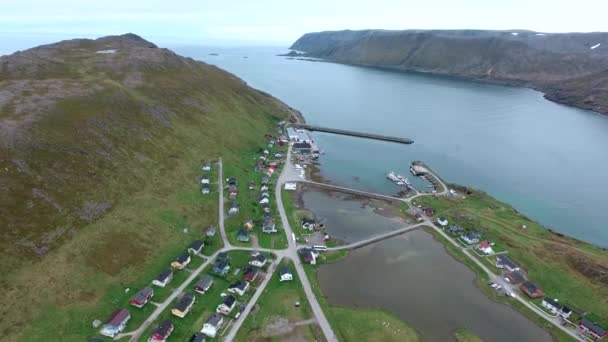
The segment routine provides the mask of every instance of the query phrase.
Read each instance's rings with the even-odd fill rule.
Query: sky
[[[96,0],[0,0],[0,54],[5,50],[25,48],[62,39],[81,37],[93,38],[106,35],[133,32],[161,45],[265,45],[288,46],[306,32],[329,30],[379,28],[386,29],[527,29],[545,32],[569,32],[608,31],[608,20],[604,17],[608,11],[608,0],[378,0],[311,0],[299,1],[277,0],[229,0],[225,1],[189,0],[162,1],[158,0]]]

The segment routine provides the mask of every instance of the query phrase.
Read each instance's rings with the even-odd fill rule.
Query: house
[[[274,154],[274,157],[277,158],[282,158],[282,154],[277,152],[277,153]]]
[[[115,311],[105,323],[100,331],[100,334],[113,338],[122,331],[123,331],[127,323],[131,317],[129,311],[125,309],[120,309]]]
[[[202,170],[205,171],[210,171],[211,169],[211,165],[210,163],[206,163],[202,166]]]
[[[237,234],[237,241],[242,242],[249,242],[250,240],[247,230],[244,228],[240,228]]]
[[[316,221],[313,219],[303,218],[300,223],[301,223],[302,228],[309,230],[313,230],[314,229],[316,225]]]
[[[482,253],[489,255],[489,254],[493,254],[494,252],[491,245],[488,241],[481,241],[477,247]]]
[[[228,292],[238,294],[239,296],[243,296],[246,293],[250,286],[248,282],[241,280],[239,280],[229,286],[227,290]]]
[[[261,195],[262,198],[270,198],[270,194],[267,192],[262,192]]]
[[[270,207],[269,203],[263,203],[262,205],[261,203],[261,207],[263,208],[265,214],[271,213],[270,212]]]
[[[468,233],[461,235],[461,238],[465,243],[470,244],[475,244],[480,242],[481,234],[477,232],[468,232]]]
[[[229,190],[228,198],[231,199],[236,199],[238,194],[239,193],[235,190]]]
[[[302,254],[303,262],[315,265],[316,263],[316,257],[319,255],[313,249],[309,248],[304,248],[300,250],[301,255]]]
[[[269,202],[269,198],[267,197],[261,197],[259,201],[259,204],[268,204]]]
[[[424,214],[424,215],[429,216],[429,217],[434,215],[435,212],[433,208],[426,208],[422,209],[422,210]]]
[[[230,313],[234,308],[236,305],[236,299],[237,298],[232,295],[228,295],[230,296],[225,297],[224,301],[217,307],[216,312],[226,315]]]
[[[262,267],[266,264],[267,260],[267,258],[262,254],[258,254],[256,255],[251,257],[249,264],[256,267]]]
[[[424,220],[423,216],[420,213],[416,213],[415,215],[415,219],[419,222]]]
[[[549,311],[555,315],[559,315],[564,318],[568,318],[571,315],[572,311],[571,309],[565,306],[560,304],[557,299],[553,299],[548,297],[545,297],[541,303],[543,307],[544,307],[549,310]]]
[[[234,177],[230,177],[232,178],[227,179],[227,183],[230,185],[234,185],[237,186],[238,184],[238,182],[236,178]]]
[[[202,294],[206,293],[213,284],[213,277],[210,277],[212,276],[206,274],[201,277],[195,285],[194,288],[195,291]]]
[[[505,280],[512,284],[518,284],[523,282],[526,280],[524,276],[519,272],[518,271],[514,271],[506,274]]]
[[[461,234],[465,231],[463,227],[457,225],[454,225],[450,226],[446,229],[449,233],[459,235],[457,234]]]
[[[200,332],[194,334],[190,337],[189,342],[204,342],[205,340],[204,334]]]
[[[249,220],[245,222],[244,226],[247,231],[252,231],[254,228],[254,224],[253,220]]]
[[[154,290],[150,287],[145,287],[141,289],[130,299],[130,304],[138,308],[142,308],[153,296],[154,294]]]
[[[204,246],[204,242],[201,240],[194,240],[196,241],[192,242],[188,248],[188,252],[194,254],[199,254]]]
[[[201,333],[211,338],[214,338],[219,330],[223,323],[223,317],[221,314],[217,313],[212,313],[204,324]]]
[[[206,184],[208,185],[210,183],[210,179],[208,175],[203,175],[205,176],[202,176],[201,180],[201,184],[205,185]]]
[[[238,204],[234,201],[230,203],[230,208],[229,206],[228,214],[232,216],[238,214],[239,210]]]
[[[182,295],[177,304],[173,309],[172,307],[171,313],[176,316],[182,318],[184,318],[191,309],[193,305],[195,302],[195,297],[193,294],[187,293],[183,295]]]
[[[294,182],[288,182],[284,184],[284,189],[290,191],[295,191],[297,188],[297,184]]]
[[[190,254],[186,252],[181,254],[171,263],[172,267],[176,269],[183,269],[190,263],[191,259]]]
[[[226,260],[216,260],[216,262],[213,269],[213,273],[218,274],[216,275],[222,276],[226,275],[229,271],[230,269],[230,265],[228,261]]]
[[[292,144],[292,149],[297,152],[304,153],[311,153],[312,147],[310,143],[306,142],[296,142]]]
[[[280,282],[293,280],[293,275],[290,270],[288,266],[285,266],[281,268],[279,273],[280,275]]]
[[[268,185],[270,180],[271,179],[267,176],[263,176],[261,182],[262,185]]]
[[[543,291],[530,281],[525,281],[520,287],[521,290],[527,295],[531,298],[538,298],[542,296],[543,296]]]
[[[173,271],[170,269],[166,269],[158,275],[156,279],[154,279],[152,283],[157,286],[163,288],[172,280],[173,275]]]
[[[263,185],[260,189],[260,191],[265,192],[267,192],[269,189],[268,185]]]
[[[251,190],[255,190],[256,185],[254,181],[252,180],[248,182],[248,189]]]
[[[210,227],[206,230],[206,235],[207,237],[211,237],[215,236],[216,232],[216,231],[215,227],[212,226]]]
[[[230,259],[230,257],[227,252],[222,252],[218,254],[216,258],[216,262],[223,261],[224,261],[228,262]]]
[[[259,269],[255,267],[249,266],[247,266],[243,271],[243,278],[246,280],[253,282],[257,277],[259,273]]]
[[[264,219],[263,223],[262,232],[265,233],[276,233],[277,231],[274,219],[272,217],[268,216]]]
[[[503,255],[498,255],[496,261],[496,267],[502,269],[506,269],[511,272],[518,271],[520,270],[520,267],[513,262],[512,260],[507,257]]]
[[[172,321],[167,319],[161,322],[153,331],[150,338],[149,338],[148,342],[165,342],[167,339],[171,334],[174,329],[174,325]]]
[[[262,161],[258,161],[255,166],[254,169],[255,172],[258,173],[262,171],[263,167],[263,163]],[[251,190],[253,190],[252,188]]]
[[[201,188],[201,193],[204,194],[209,194],[210,192],[210,185],[208,184],[203,184]]]
[[[579,331],[584,334],[591,337],[595,340],[599,340],[608,335],[608,329],[604,328],[598,324],[589,319],[585,317],[579,323]]]
[[[266,156],[267,156],[271,153],[267,150],[264,150],[262,153]]]
[[[440,226],[445,227],[448,225],[448,220],[446,218],[440,217],[438,219],[437,217],[437,222]]]

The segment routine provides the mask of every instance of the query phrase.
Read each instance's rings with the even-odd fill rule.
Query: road
[[[224,341],[233,341],[238,331],[245,320],[261,295],[264,289],[272,278],[274,270],[275,270],[277,265],[280,264],[280,260],[278,257],[269,267],[267,274],[265,278],[260,285],[250,300],[247,304],[244,310],[241,314],[238,319],[235,320],[231,328],[229,333],[224,337]]]
[[[219,214],[218,223],[222,239],[226,248],[231,247],[231,245],[227,237],[226,230],[225,232],[224,217],[225,213],[224,209],[223,186],[223,165],[222,160],[223,159],[219,158],[218,165],[218,181],[219,203]]]
[[[281,190],[284,183],[298,180],[298,177],[293,178],[296,173],[292,168],[291,161],[291,146],[288,150],[285,164],[277,182],[275,190],[275,195],[277,206],[280,216],[282,225],[287,235],[289,245],[287,251],[295,266],[296,271],[301,282],[306,296],[316,319],[328,342],[332,342],[337,341],[336,336],[323,311],[313,291],[300,259],[297,254],[297,246],[294,240],[292,239],[293,231],[289,223],[282,199]]]

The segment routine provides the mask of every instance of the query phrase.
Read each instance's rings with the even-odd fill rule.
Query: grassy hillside
[[[369,30],[353,31],[348,30],[308,33],[298,39],[290,48],[307,52],[309,56],[319,57],[342,63],[383,67],[392,69],[454,76],[531,87],[545,92],[550,100],[608,114],[608,99],[605,86],[598,88],[592,85],[605,84],[605,72],[608,68],[608,33],[597,32],[580,34],[572,33],[559,34],[539,33],[528,31],[440,30],[409,30],[401,31]]]
[[[0,195],[3,238],[0,244],[0,289],[0,332],[5,340],[47,340],[50,331],[65,341],[81,341],[92,333],[91,323],[95,318],[103,320],[138,288],[147,283],[208,226],[217,221],[217,191],[206,198],[200,194],[198,180],[201,163],[223,157],[225,164],[248,166],[242,156],[264,145],[264,134],[288,114],[284,106],[274,99],[248,87],[237,78],[212,66],[181,57],[166,49],[160,49],[133,34],[92,40],[74,40],[40,47],[0,58]],[[144,314],[136,314],[133,320],[137,321]]]

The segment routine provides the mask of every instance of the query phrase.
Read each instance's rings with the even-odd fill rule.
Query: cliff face
[[[397,31],[366,30],[362,31],[336,31],[305,34],[292,45],[292,49],[306,52],[310,56],[318,57],[341,63],[386,67],[406,71],[413,71],[456,76],[532,87],[545,92],[548,99],[559,102],[607,113],[608,95],[607,89],[588,86],[580,87],[583,80],[596,84],[605,83],[593,80],[601,77],[608,68],[608,33],[585,33],[548,34],[525,31],[514,32],[462,30],[444,31],[423,31],[419,30]]]

